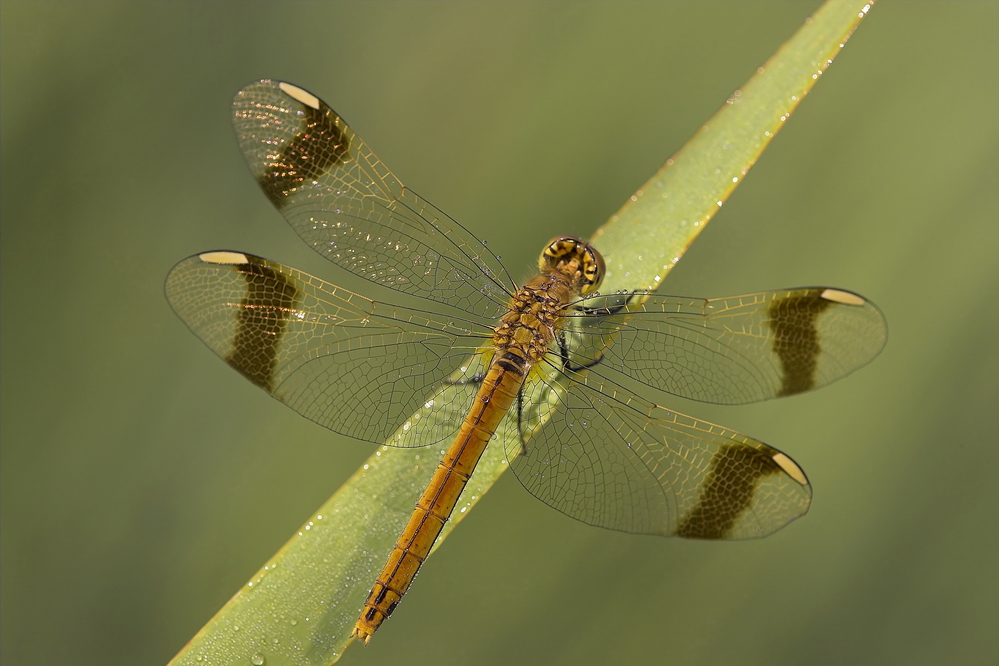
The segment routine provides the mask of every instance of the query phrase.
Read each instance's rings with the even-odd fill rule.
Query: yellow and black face
[[[593,246],[578,238],[570,236],[557,236],[546,245],[539,259],[539,269],[542,273],[555,271],[569,276],[573,283],[573,287],[581,294],[590,294],[598,289],[605,273],[604,261],[599,253]]]

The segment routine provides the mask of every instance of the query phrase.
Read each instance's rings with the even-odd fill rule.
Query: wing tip
[[[239,265],[251,263],[250,257],[243,253],[231,251],[210,251],[198,254],[198,259],[205,263],[220,265]]]
[[[278,87],[286,94],[297,101],[316,110],[320,110],[322,104],[318,97],[307,91],[293,84],[286,82],[278,82]]]
[[[861,296],[855,293],[843,290],[832,288],[826,288],[820,293],[820,298],[840,304],[854,306],[862,306],[866,304],[867,300]]]
[[[809,483],[802,469],[788,456],[781,452],[777,451],[771,455],[772,460],[786,473],[796,482],[803,486],[808,486]]]

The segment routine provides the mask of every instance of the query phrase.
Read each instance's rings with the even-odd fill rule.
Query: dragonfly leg
[[[524,394],[524,387],[521,387],[517,394],[515,401],[516,405],[517,431],[521,449],[520,456],[526,456],[528,452],[527,445],[528,436],[529,431],[525,429],[525,418],[524,407],[525,403]]]
[[[567,343],[564,331],[560,330],[557,335],[559,355],[563,372],[578,372],[595,366],[601,362],[603,358],[603,351],[595,358],[583,364],[575,364],[571,361]]]

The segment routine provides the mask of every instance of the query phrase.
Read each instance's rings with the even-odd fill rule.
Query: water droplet
[[[265,662],[265,656],[259,653],[255,653],[250,659],[252,666],[264,666]]]

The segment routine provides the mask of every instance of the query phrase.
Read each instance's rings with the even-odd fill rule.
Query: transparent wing
[[[592,374],[568,373],[569,382],[560,385],[539,375],[532,377],[524,389],[523,404],[538,407],[513,411],[502,424],[509,441],[522,442],[506,452],[515,475],[531,494],[559,511],[588,524],[633,533],[716,539],[763,538],[807,512],[812,491],[803,471],[788,456],[757,440],[658,406]]]
[[[875,305],[855,293],[821,287],[767,292],[727,298],[699,299],[668,296],[620,294],[583,299],[565,319],[566,341],[573,367],[592,366],[594,371],[619,384],[627,377],[669,394],[710,403],[737,404],[796,394],[829,384],[870,362],[883,349],[887,336],[886,320]]]
[[[440,386],[463,382],[462,367],[492,331],[476,319],[462,320],[373,301],[291,268],[244,253],[221,251],[192,256],[173,267],[165,284],[166,296],[176,313],[205,344],[248,379],[307,418],[344,435],[382,445],[413,414],[424,407]],[[455,424],[444,418],[422,426],[417,435],[395,440],[402,446],[425,446],[449,439],[460,424],[460,417]]]
[[[253,174],[266,195],[304,241],[324,257],[352,273],[386,287],[496,319],[507,303],[514,284],[496,256],[479,240],[451,218],[404,186],[332,109],[309,92],[287,83],[264,80],[246,87],[233,98],[233,123],[241,148]]]

